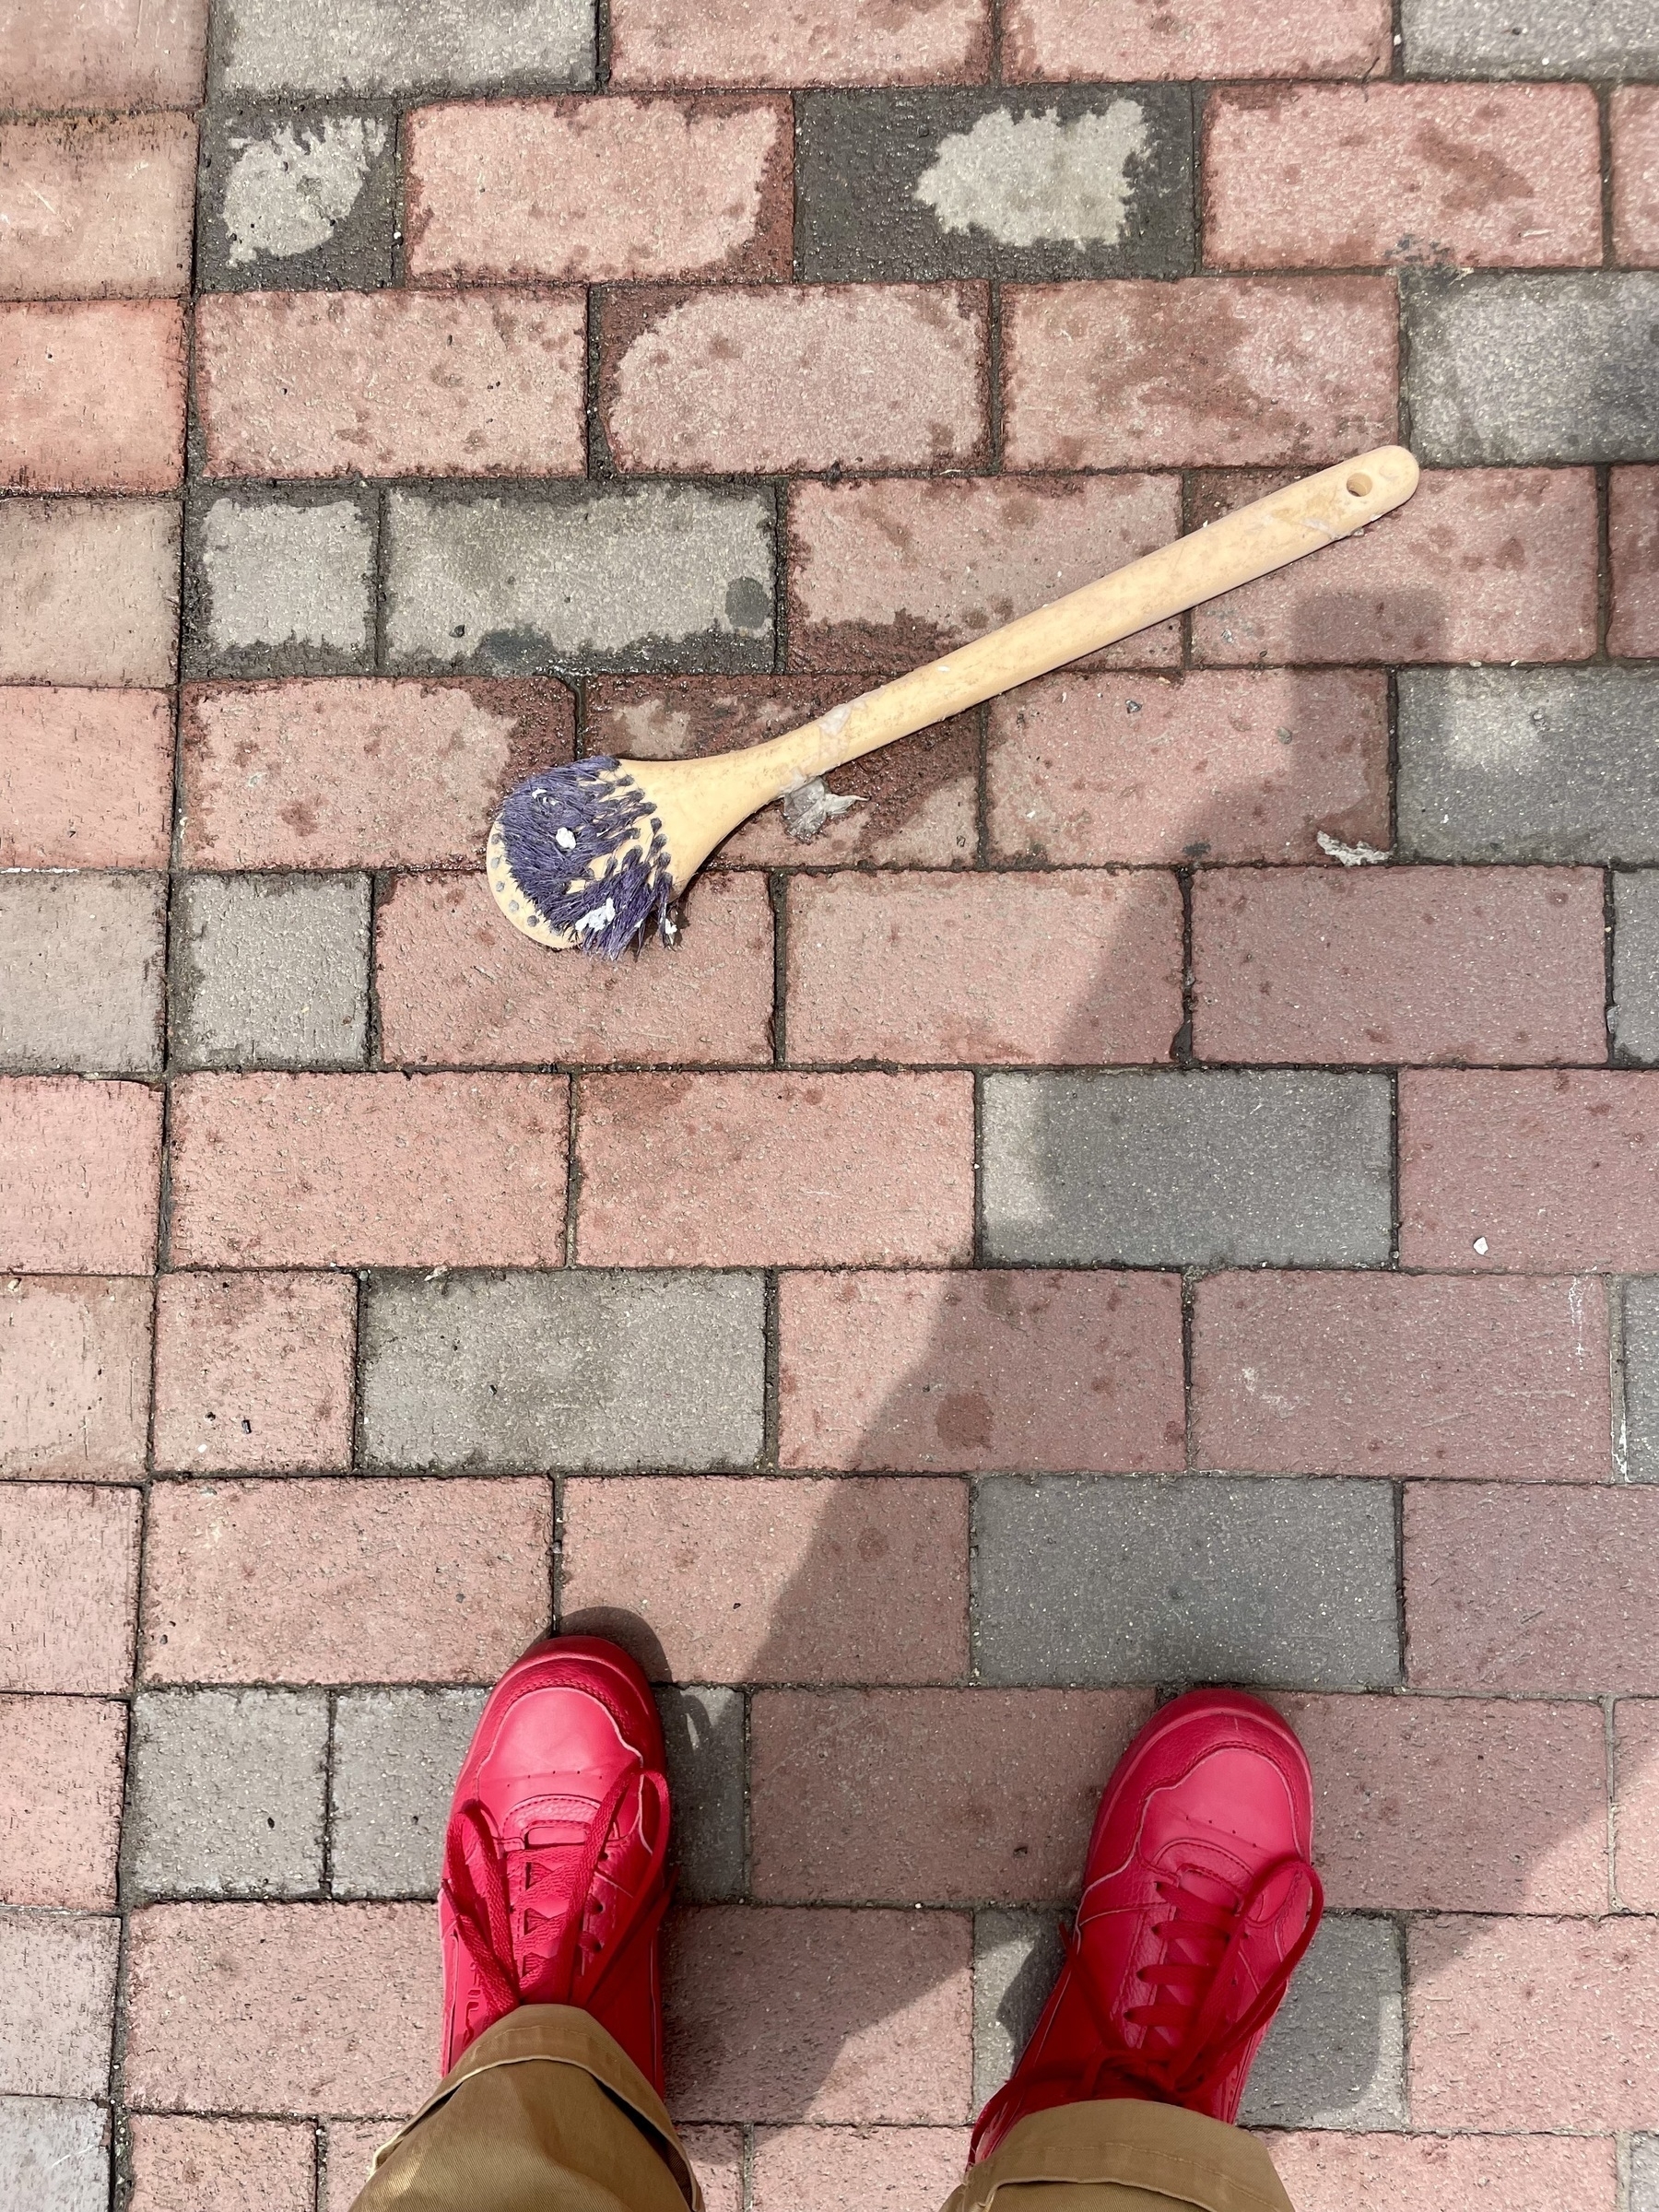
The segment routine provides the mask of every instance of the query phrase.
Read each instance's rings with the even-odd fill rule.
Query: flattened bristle
[[[514,887],[535,918],[559,934],[568,934],[588,953],[615,960],[654,922],[668,935],[676,890],[661,830],[645,794],[615,757],[594,757],[554,768],[523,781],[507,794],[499,816],[501,847]]]

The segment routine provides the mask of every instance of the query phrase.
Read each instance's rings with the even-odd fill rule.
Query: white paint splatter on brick
[[[971,130],[942,139],[935,161],[917,182],[913,196],[934,209],[942,229],[950,232],[981,229],[1005,245],[1023,247],[1041,242],[1069,242],[1075,245],[1114,244],[1123,234],[1131,190],[1127,164],[1147,149],[1147,130],[1140,104],[1123,98],[1103,110],[1063,124],[1053,111],[1017,121],[1006,108],[982,116]]]
[[[316,129],[282,124],[269,136],[242,142],[236,149],[224,200],[222,219],[229,237],[229,259],[233,265],[244,265],[262,256],[290,257],[325,244],[358,201],[371,169],[386,144],[386,124],[371,117],[328,117]]]

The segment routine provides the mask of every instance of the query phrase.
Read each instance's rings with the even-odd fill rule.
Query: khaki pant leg
[[[991,2158],[973,2167],[945,2206],[945,2212],[1294,2212],[1263,2146],[1241,2130],[1169,2104],[1116,2100],[1067,2104],[1032,2114],[1013,2128]]]
[[[665,2110],[644,2077],[592,2016],[572,2006],[524,2006],[503,2018],[469,2047],[421,2111],[377,2156],[374,2170],[352,2212],[702,2212],[700,2194]]]

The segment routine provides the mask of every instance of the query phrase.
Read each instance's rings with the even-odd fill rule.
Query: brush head
[[[673,940],[676,886],[663,822],[653,800],[617,758],[596,756],[545,771],[524,780],[507,794],[489,835],[487,860],[488,880],[499,906],[513,927],[542,943],[616,959],[654,923],[665,939]]]

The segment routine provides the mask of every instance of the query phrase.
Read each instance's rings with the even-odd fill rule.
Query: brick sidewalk
[[[1100,1783],[1161,1688],[1220,1678],[1269,1688],[1310,1745],[1331,1911],[1249,2094],[1300,2212],[1659,2212],[1659,35],[1638,0],[365,0],[11,1],[0,18],[0,2201],[57,2211],[346,2212],[373,2146],[429,2087],[437,2044],[436,1857],[450,1783],[486,1684],[549,1619],[622,1634],[660,1679],[682,1813],[670,2084],[717,2212],[930,2212],[1041,1995]],[[494,802],[524,767],[577,750],[691,754],[767,735],[1345,452],[1400,434],[1426,469],[1412,506],[1355,540],[836,777],[861,804],[804,845],[771,813],[742,830],[690,897],[684,945],[606,973],[504,934],[477,866]]]

